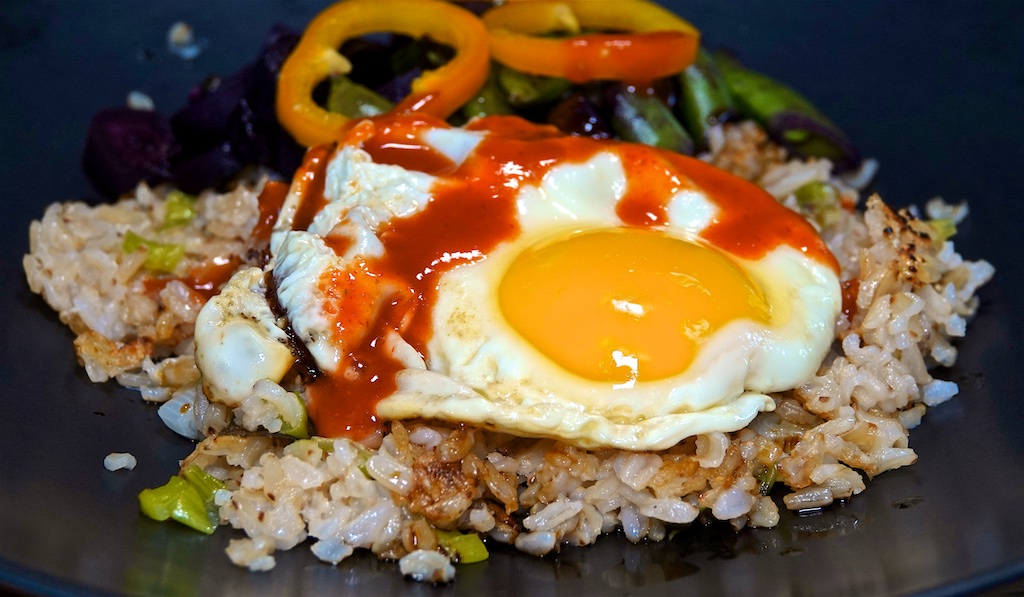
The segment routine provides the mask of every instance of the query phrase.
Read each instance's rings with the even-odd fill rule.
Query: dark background
[[[136,492],[165,482],[192,446],[162,426],[154,408],[113,385],[93,385],[75,363],[70,334],[25,284],[21,267],[29,224],[51,202],[91,196],[79,162],[88,119],[99,108],[122,104],[129,90],[144,90],[168,114],[183,104],[188,89],[208,74],[227,74],[252,59],[272,22],[300,27],[325,4],[303,0],[130,2],[123,0],[42,1],[4,0],[0,4],[0,201],[2,216],[2,410],[0,414],[0,584],[44,594],[225,594],[604,595],[732,594],[743,595],[938,595],[1011,590],[1007,583],[1024,576],[1024,407],[1021,400],[1022,300],[1020,228],[1024,222],[1024,115],[1024,4],[1014,1],[691,1],[670,4],[701,30],[708,45],[732,47],[749,66],[780,78],[805,94],[881,165],[876,188],[888,202],[905,205],[940,195],[950,201],[970,200],[971,216],[955,240],[966,258],[988,258],[998,275],[981,293],[982,310],[962,343],[958,367],[944,374],[961,385],[961,396],[931,411],[910,438],[921,459],[913,467],[883,474],[847,505],[807,518],[787,516],[777,529],[731,533],[694,527],[661,544],[632,545],[620,538],[603,538],[592,549],[566,549],[557,557],[537,559],[498,549],[487,562],[460,568],[455,585],[441,589],[402,581],[395,566],[359,555],[334,568],[316,561],[304,546],[280,555],[273,573],[251,574],[233,567],[222,552],[233,532],[225,528],[209,539],[176,525],[153,523],[137,514]],[[166,52],[164,39],[170,24],[185,19],[208,44],[191,63]],[[140,461],[135,471],[107,472],[101,467],[104,454],[130,450]]]

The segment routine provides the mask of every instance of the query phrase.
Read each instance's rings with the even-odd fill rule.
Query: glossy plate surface
[[[701,29],[709,45],[732,47],[747,64],[783,80],[809,97],[881,165],[875,188],[892,204],[922,203],[933,196],[970,201],[971,215],[955,240],[965,258],[986,258],[998,268],[995,280],[981,292],[981,313],[969,328],[957,367],[938,376],[959,382],[962,395],[930,412],[910,439],[921,458],[915,466],[881,475],[847,505],[810,517],[786,516],[777,529],[734,533],[694,527],[661,544],[632,545],[619,538],[604,538],[589,549],[566,549],[557,557],[537,559],[500,549],[485,563],[461,567],[454,585],[439,589],[402,580],[395,565],[359,555],[335,568],[318,562],[303,547],[280,555],[274,572],[255,575],[233,567],[222,552],[233,532],[225,528],[209,539],[176,525],[153,523],[137,514],[137,491],[164,483],[192,446],[162,426],[154,408],[114,385],[93,385],[75,362],[70,333],[24,283],[20,257],[28,250],[28,225],[51,202],[93,196],[79,165],[87,122],[96,109],[123,103],[129,90],[143,90],[168,114],[184,103],[189,88],[210,73],[228,74],[253,58],[263,36],[276,20],[299,28],[324,5],[304,0],[131,2],[120,0],[85,2],[4,0],[0,8],[0,194],[2,209],[2,412],[0,416],[0,582],[22,591],[52,594],[270,595],[291,594],[547,595],[820,594],[838,595],[947,594],[989,589],[1024,575],[1024,440],[1022,278],[1024,203],[1024,14],[1018,1],[738,2],[695,0],[671,6]],[[208,42],[203,53],[191,63],[167,53],[164,39],[169,26],[184,19]],[[106,472],[102,457],[114,451],[134,453],[140,463],[134,471]]]

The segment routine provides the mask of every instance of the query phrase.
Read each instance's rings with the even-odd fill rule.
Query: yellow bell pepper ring
[[[493,59],[511,68],[531,74],[565,78],[575,83],[597,80],[621,80],[644,83],[680,72],[695,61],[700,39],[699,31],[677,15],[651,2],[643,0],[525,0],[503,4],[484,13],[483,19],[490,33],[490,48]],[[544,38],[536,36],[551,33],[570,33],[569,38]],[[583,29],[618,31],[628,32],[580,34]]]
[[[489,54],[487,30],[481,21],[469,11],[449,3],[438,0],[344,0],[325,9],[308,25],[298,44],[284,64],[279,76],[276,99],[276,114],[284,127],[301,145],[310,146],[336,141],[343,134],[348,117],[322,109],[312,98],[313,88],[330,76],[351,72],[351,63],[337,50],[348,39],[371,33],[394,32],[418,38],[428,34],[434,39],[455,49],[456,55],[440,68],[424,73],[412,83],[410,96],[396,107],[395,111],[419,111],[446,118],[471,99],[486,80],[489,66]]]

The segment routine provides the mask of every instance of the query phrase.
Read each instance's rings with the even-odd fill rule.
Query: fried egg
[[[769,393],[792,388],[813,376],[830,347],[841,301],[835,262],[809,224],[753,185],[694,160],[643,146],[570,137],[511,118],[486,118],[459,129],[426,117],[400,116],[358,124],[337,147],[312,150],[291,189],[272,237],[270,272],[287,323],[312,356],[323,375],[307,387],[310,412],[319,434],[360,436],[387,420],[422,418],[465,423],[523,436],[555,438],[588,448],[664,449],[694,434],[738,430],[775,405]],[[205,343],[197,329],[197,353],[217,353]],[[199,363],[205,377],[221,375]]]

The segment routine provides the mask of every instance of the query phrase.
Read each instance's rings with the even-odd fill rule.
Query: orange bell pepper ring
[[[602,79],[646,82],[680,72],[695,61],[700,39],[699,31],[675,14],[651,2],[643,0],[525,0],[503,4],[484,13],[483,19],[490,32],[490,46],[493,59],[513,69],[532,74],[564,78],[576,83]],[[535,36],[557,32],[573,34],[567,38],[544,38]],[[580,34],[583,29],[618,31],[628,32]]]
[[[370,33],[395,32],[419,38],[428,34],[434,39],[455,49],[456,55],[447,63],[435,70],[425,72],[413,82],[411,95],[395,107],[396,111],[421,111],[445,119],[472,98],[486,80],[489,66],[489,51],[486,27],[474,14],[455,5],[437,0],[345,0],[327,8],[311,21],[296,47],[283,65],[278,81],[275,112],[283,126],[301,145],[312,146],[337,140],[343,133],[349,118],[328,111],[313,101],[312,92],[319,83],[331,76],[351,72],[352,65],[338,50],[345,40]]]

